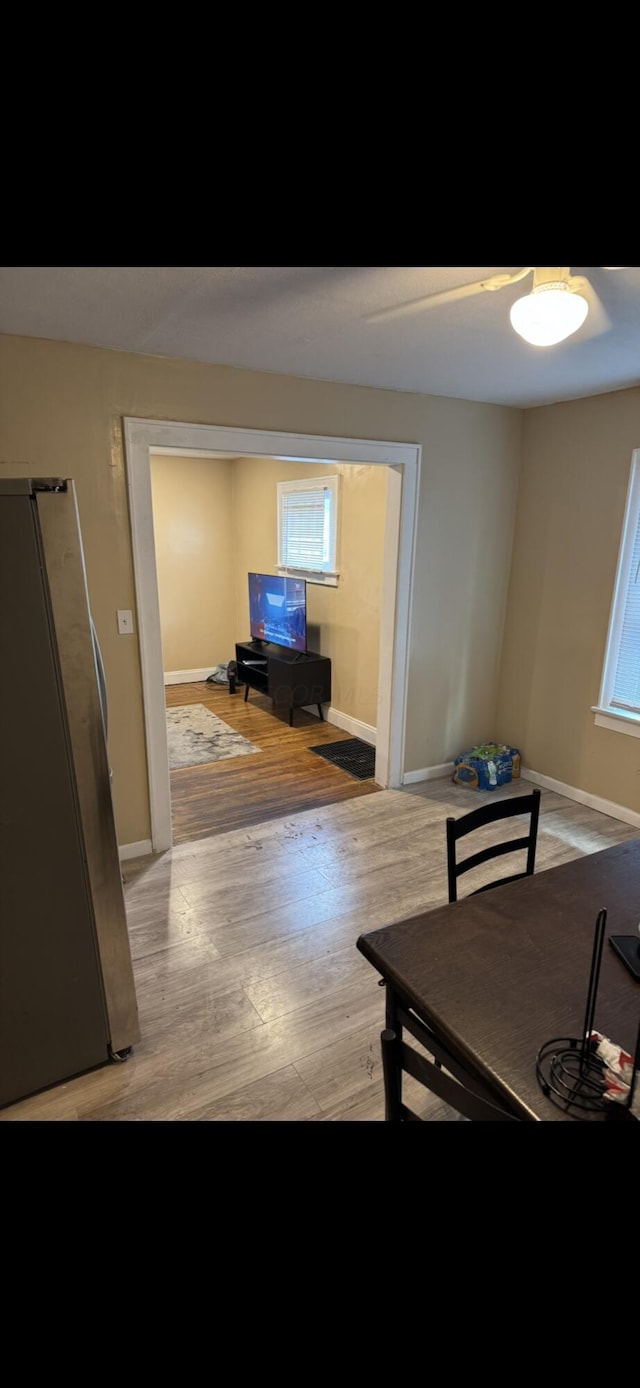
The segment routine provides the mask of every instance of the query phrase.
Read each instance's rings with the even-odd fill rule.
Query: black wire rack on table
[[[597,1042],[592,1037],[607,916],[606,908],[601,908],[596,921],[583,1033],[580,1038],[552,1038],[539,1049],[536,1059],[536,1074],[543,1093],[554,1103],[577,1118],[601,1111],[612,1119],[629,1118],[632,1114],[637,1072],[640,1067],[640,1024],[638,1029],[628,1097],[622,1103],[608,1098],[605,1080],[605,1064],[597,1053]]]

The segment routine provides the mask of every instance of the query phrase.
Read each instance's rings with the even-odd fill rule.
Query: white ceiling
[[[640,267],[607,270],[596,267],[571,267],[571,273],[586,276],[595,294],[587,321],[575,336],[552,348],[531,348],[512,330],[509,306],[531,287],[531,277],[496,292],[487,292],[379,323],[365,322],[365,315],[406,300],[501,273],[513,274],[522,267],[0,267],[0,332],[239,367],[287,375],[521,407],[552,403],[640,385]]]

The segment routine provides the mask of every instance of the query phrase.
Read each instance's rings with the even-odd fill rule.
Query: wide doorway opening
[[[401,786],[402,780],[407,684],[407,660],[420,458],[420,446],[323,436],[300,435],[172,422],[125,418],[124,433],[137,603],[147,753],[152,849],[161,853],[173,843],[170,770],[167,747],[167,717],[151,479],[151,456],[156,449],[187,456],[207,453],[295,463],[372,465],[388,469],[380,624],[379,673],[375,737],[375,784],[381,788]]]

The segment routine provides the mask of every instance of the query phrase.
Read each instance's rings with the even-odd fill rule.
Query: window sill
[[[591,708],[595,715],[595,725],[612,731],[629,735],[640,738],[640,716],[635,714],[616,710],[606,709],[595,706]]]
[[[339,572],[323,572],[303,569],[299,569],[277,565],[276,567],[279,574],[288,577],[304,579],[308,584],[317,584],[323,586],[338,586]]]

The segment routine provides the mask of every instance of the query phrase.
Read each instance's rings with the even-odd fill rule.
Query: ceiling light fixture
[[[572,288],[567,279],[545,280],[536,284],[537,274],[534,270],[534,285],[530,294],[519,299],[511,306],[510,317],[513,328],[525,341],[535,346],[551,346],[564,340],[579,329],[587,317],[589,306],[585,297]]]

